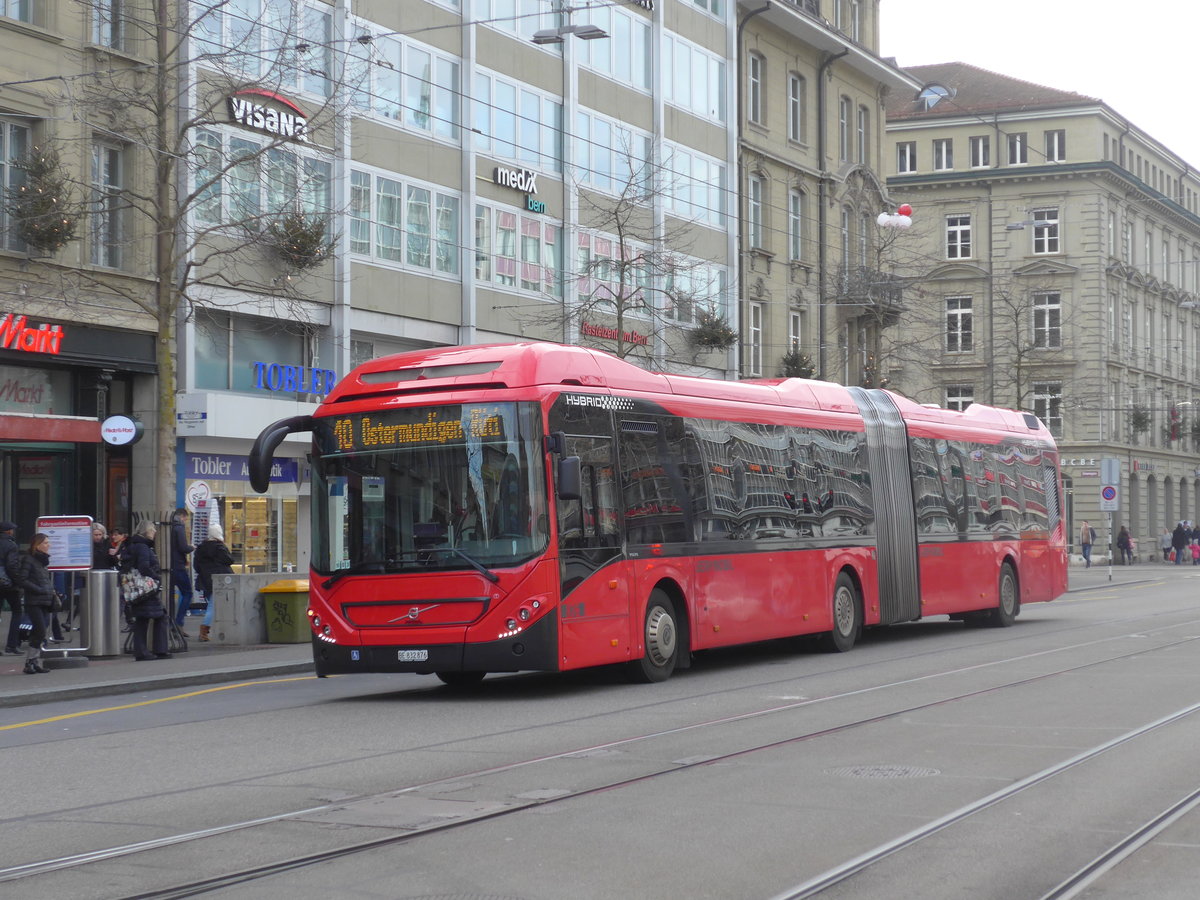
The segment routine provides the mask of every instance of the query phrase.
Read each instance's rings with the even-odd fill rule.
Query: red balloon
[[[908,204],[903,204],[898,207],[897,214],[905,216],[911,216],[913,211],[911,206]]]

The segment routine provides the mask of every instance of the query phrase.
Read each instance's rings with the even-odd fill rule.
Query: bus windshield
[[[314,422],[313,497],[313,568],[321,574],[338,575],[473,569],[494,578],[491,569],[517,564],[545,550],[548,543],[546,485],[540,409],[535,403],[495,402],[380,410],[321,418]]]

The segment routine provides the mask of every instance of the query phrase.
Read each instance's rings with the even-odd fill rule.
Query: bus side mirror
[[[557,495],[560,500],[580,500],[582,496],[582,470],[580,457],[576,456],[560,457],[557,468]]]

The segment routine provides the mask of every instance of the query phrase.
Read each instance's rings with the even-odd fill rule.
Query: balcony
[[[869,315],[875,317],[884,328],[896,324],[905,310],[903,303],[903,281],[895,276],[864,266],[839,266],[828,288],[829,299],[837,306],[845,308],[859,307],[859,310],[846,309],[853,316]]]

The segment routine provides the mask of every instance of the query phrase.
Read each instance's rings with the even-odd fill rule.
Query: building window
[[[802,313],[792,310],[789,314],[789,352],[799,352],[802,339],[802,326],[803,318]]]
[[[459,274],[459,231],[460,201],[457,196],[420,185],[404,183],[394,178],[352,169],[349,217],[350,252],[369,256],[380,262],[399,264],[409,268],[451,275]]]
[[[1059,292],[1040,292],[1032,296],[1032,314],[1033,346],[1038,349],[1061,349],[1061,297]]]
[[[851,249],[851,211],[849,207],[843,207],[841,211],[839,236],[841,245],[841,254],[840,259],[843,272],[843,278],[849,278],[850,273]]]
[[[764,238],[764,202],[765,184],[764,179],[759,176],[750,176],[748,180],[747,213],[748,230],[750,241],[750,246],[755,249],[762,249]]]
[[[973,351],[973,299],[967,296],[945,298],[946,322],[946,351],[950,353],[964,353]]]
[[[1107,251],[1110,258],[1116,258],[1117,246],[1117,213],[1114,211],[1109,211],[1108,215],[1107,236]]]
[[[618,122],[580,109],[576,115],[576,125],[574,137],[574,171],[579,181],[606,193],[625,194],[641,188],[650,173],[651,138],[645,132],[635,131]],[[690,180],[691,171],[677,173],[681,178]],[[677,188],[672,184],[668,194]],[[668,162],[676,162],[673,154]],[[548,140],[558,136],[545,135]]]
[[[30,146],[30,128],[25,125],[0,119],[0,193],[13,190],[25,182],[25,172],[13,165],[25,156]],[[0,226],[3,230],[5,248],[20,252],[26,249],[24,243],[10,227],[8,205],[0,202]]]
[[[1066,157],[1065,146],[1065,130],[1053,130],[1045,132],[1046,146],[1045,156],[1047,161],[1065,161]]]
[[[805,198],[803,192],[794,189],[789,192],[788,211],[788,235],[789,257],[791,261],[799,261],[803,259],[803,230],[805,210]]]
[[[1027,133],[1013,133],[1008,135],[1008,165],[1026,165],[1028,160]]]
[[[869,132],[870,122],[870,112],[865,106],[860,106],[857,111],[856,130],[857,156],[858,161],[865,164],[869,162],[869,146],[870,136]]]
[[[748,370],[747,374],[752,377],[760,377],[762,373],[763,343],[763,303],[753,302],[748,305],[747,364]]]
[[[914,172],[917,170],[916,151],[916,142],[901,142],[897,144],[897,170],[900,174]]]
[[[853,106],[851,100],[847,96],[842,96],[839,101],[839,118],[838,122],[839,148],[839,158],[843,163],[851,160],[851,144],[850,132]]]
[[[935,139],[933,143],[934,170],[949,170],[953,168],[953,160],[952,139]]]
[[[1034,209],[1032,213],[1033,223],[1033,253],[1038,254],[1045,254],[1058,253],[1060,249],[1060,226],[1057,208]]]
[[[1062,430],[1062,388],[1061,383],[1053,382],[1034,382],[1032,386],[1032,402],[1034,414],[1044,423],[1054,436],[1061,436]]]
[[[33,0],[0,0],[0,15],[26,22],[33,22]]]
[[[331,7],[323,3],[307,3],[300,0],[240,0],[230,3],[217,3],[207,0],[193,32],[197,53],[204,56],[205,64],[220,69],[226,74],[252,80],[264,77],[277,89],[301,89],[325,98],[331,94],[331,74],[335,68],[333,48]]]
[[[665,34],[663,42],[664,56],[662,68],[666,99],[668,103],[706,119],[722,123],[726,122],[725,93],[726,65],[723,57],[701,48],[671,34]],[[610,41],[594,41],[585,43],[605,44]]]
[[[604,28],[612,37],[606,40],[579,41],[574,44],[573,51],[581,64],[626,86],[646,91],[650,85],[650,64],[652,56],[650,39],[651,25],[648,18],[629,11],[600,5],[589,10],[587,21]],[[506,4],[508,15],[512,15],[512,0],[493,0],[493,8],[499,8]],[[719,0],[710,0],[707,7],[716,14],[723,5]],[[526,5],[521,8],[519,18],[532,7]]]
[[[241,132],[205,128],[195,131],[195,166],[193,176],[197,200],[194,209],[196,219],[207,224],[228,223],[246,223],[265,213],[276,214],[297,211],[312,215],[327,215],[331,209],[331,166],[328,161],[293,151],[300,145],[268,146],[235,135]]]
[[[971,242],[971,215],[952,215],[946,217],[946,259],[965,259],[970,258],[972,253]]]
[[[561,103],[549,96],[536,93],[511,82],[484,72],[477,72],[475,76],[474,113],[475,147],[495,157],[517,161],[531,168],[557,173],[562,171],[563,145],[563,112]]]
[[[495,208],[477,203],[475,210],[475,275],[478,282],[494,284],[550,297],[562,296],[563,249],[560,228],[541,218],[521,216],[510,208]],[[592,237],[580,232],[580,259],[589,264],[592,257]],[[580,278],[581,286],[591,283],[591,275]],[[590,272],[581,266],[580,272]],[[612,259],[610,251],[605,258]]]
[[[945,408],[951,410],[962,411],[975,402],[973,385],[946,385],[945,390],[945,397],[944,402]]]
[[[683,218],[721,228],[725,225],[726,205],[728,196],[726,166],[717,160],[678,145],[666,144],[663,151],[664,155],[663,171],[669,174],[671,182],[662,192],[666,198],[666,208]],[[650,138],[643,135],[645,152],[649,158]],[[653,171],[647,162],[646,170],[649,175]]]
[[[200,390],[224,390],[254,393],[264,390],[262,364],[315,365],[316,342],[310,339],[310,327],[296,322],[281,322],[263,318],[221,313],[198,308],[195,312],[195,387]]]
[[[376,35],[369,41],[350,42],[351,57],[347,70],[347,81],[352,87],[351,102],[358,110],[411,129],[451,140],[458,139],[460,120],[460,65],[456,58],[438,52],[427,46],[385,35]],[[370,29],[360,24],[360,34],[371,35]]]
[[[856,41],[861,41],[861,5],[859,0],[848,0],[849,6],[849,19],[850,37]]]
[[[123,46],[123,11],[124,0],[93,0],[92,15],[92,39],[93,43],[103,46],[119,49]]]
[[[805,135],[805,103],[806,83],[804,78],[797,74],[791,74],[789,78],[788,93],[788,139],[794,142],[803,142]]]
[[[988,135],[969,137],[969,144],[970,166],[973,168],[981,168],[990,166],[990,139]]]
[[[90,262],[95,265],[116,268],[121,266],[121,243],[123,236],[121,216],[122,204],[121,196],[123,181],[124,151],[119,147],[97,142],[92,147],[91,171]]]
[[[750,53],[748,57],[747,106],[748,120],[759,125],[764,123],[763,97],[764,91],[764,76],[765,60],[760,54]]]

